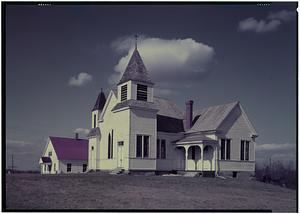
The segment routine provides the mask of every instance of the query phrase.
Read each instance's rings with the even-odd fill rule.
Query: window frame
[[[72,164],[71,163],[67,163],[67,172],[72,172]]]
[[[250,157],[250,141],[246,141],[245,152],[245,161],[249,161]]]
[[[157,156],[156,154],[157,159],[166,159],[166,157],[167,155],[166,156],[167,151],[166,153],[167,148],[166,139],[157,139],[157,152],[156,150]],[[164,146],[164,150],[163,148]]]
[[[138,134],[136,136],[136,146],[135,144],[136,152],[136,158],[146,158],[144,159],[150,158],[150,152],[151,150],[150,145],[151,139],[150,135]],[[147,153],[146,153],[145,152],[145,137],[148,137],[148,147],[147,145],[148,150]],[[138,148],[138,142],[139,144],[138,139],[140,136],[141,138],[141,144]],[[137,149],[140,148],[140,151]],[[148,155],[144,155],[146,154],[147,154]]]
[[[243,140],[241,140],[240,149],[240,160],[243,161],[245,160],[245,141]]]
[[[86,172],[87,170],[87,164],[83,164],[82,167],[82,172]]]

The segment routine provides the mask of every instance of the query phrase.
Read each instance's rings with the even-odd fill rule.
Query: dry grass
[[[56,175],[52,176],[31,174],[15,174],[6,176],[6,209],[11,209],[121,209],[224,209],[228,210],[235,209],[245,209],[249,210],[262,209],[271,210],[274,212],[296,212],[296,191],[276,186],[255,181],[250,181],[231,179],[224,180],[217,178],[204,178],[198,177],[194,178],[180,177],[146,176],[137,176],[123,175],[115,176],[102,173],[75,175]]]

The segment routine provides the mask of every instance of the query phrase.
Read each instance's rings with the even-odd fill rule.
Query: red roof
[[[57,155],[59,160],[88,160],[88,140],[80,139],[69,138],[55,137],[50,137],[50,139]]]

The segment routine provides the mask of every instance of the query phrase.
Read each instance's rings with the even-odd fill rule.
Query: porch
[[[218,141],[208,138],[202,135],[195,137],[197,138],[192,140],[187,137],[175,143],[177,149],[178,149],[180,155],[179,162],[180,160],[179,167],[180,169],[186,171],[202,171],[200,172],[209,171],[216,171],[217,169]]]

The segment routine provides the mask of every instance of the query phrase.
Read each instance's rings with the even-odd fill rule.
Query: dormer
[[[118,84],[118,101],[123,102],[130,99],[148,102],[153,102],[153,87],[154,83],[150,79],[148,72],[138,51],[136,47],[132,54],[128,64],[122,77]]]

